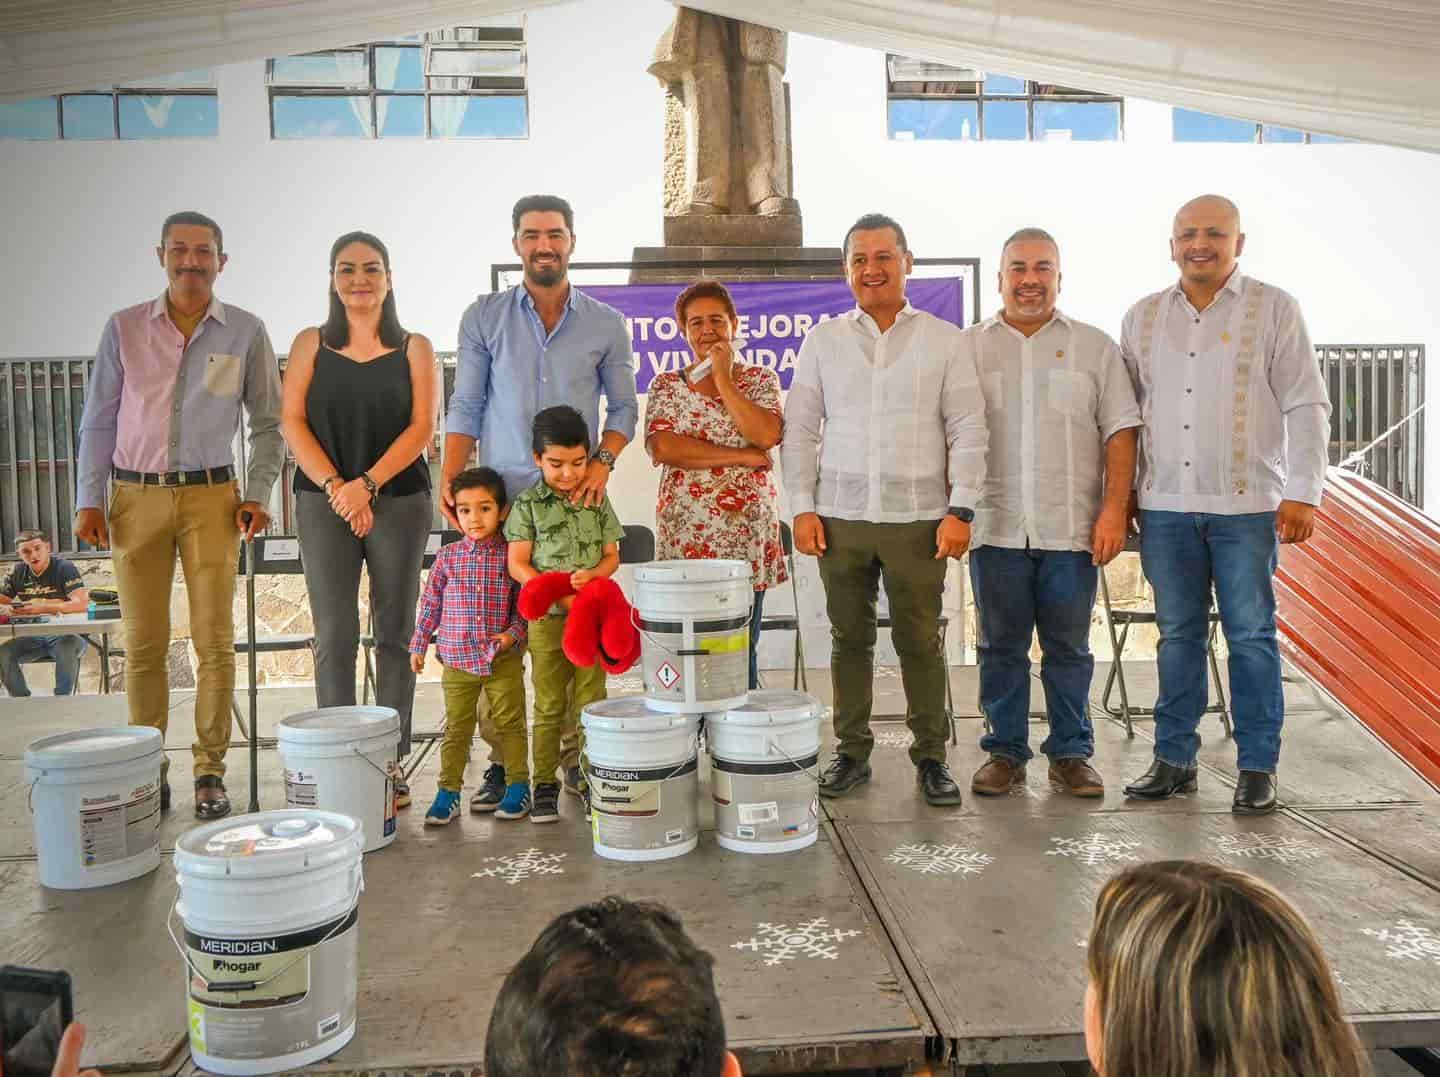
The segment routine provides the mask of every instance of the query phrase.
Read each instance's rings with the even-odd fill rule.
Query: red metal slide
[[[1281,652],[1433,784],[1440,785],[1440,524],[1378,485],[1349,472],[1330,468],[1323,503],[1316,513],[1314,535],[1307,544],[1282,546],[1276,585]]]

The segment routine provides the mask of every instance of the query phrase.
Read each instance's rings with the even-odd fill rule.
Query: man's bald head
[[[1176,213],[1175,220],[1177,224],[1182,217],[1198,211],[1208,214],[1219,212],[1227,214],[1232,218],[1235,232],[1240,233],[1240,212],[1238,206],[1230,199],[1218,194],[1205,194],[1196,197],[1184,204]]]
[[[1240,226],[1240,213],[1234,202],[1220,195],[1209,194],[1190,199],[1175,214],[1170,242],[1171,257],[1181,271],[1182,279],[1186,284],[1211,295],[1229,279],[1243,248],[1245,238]]]

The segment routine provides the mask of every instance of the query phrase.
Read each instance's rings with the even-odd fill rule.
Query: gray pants
[[[358,591],[362,563],[368,570],[376,655],[377,704],[394,708],[401,718],[400,756],[409,754],[415,675],[410,668],[409,645],[414,629],[422,563],[432,515],[431,495],[427,492],[402,496],[381,496],[374,499],[374,529],[363,539],[355,538],[347,523],[331,509],[325,495],[302,491],[296,494],[297,526],[315,634],[315,671],[317,704],[321,707],[356,705],[356,664],[360,633]]]

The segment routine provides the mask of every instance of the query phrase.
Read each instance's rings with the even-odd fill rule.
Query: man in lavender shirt
[[[240,539],[249,540],[269,523],[265,505],[283,463],[284,446],[279,427],[281,392],[277,361],[263,323],[251,313],[219,302],[212,289],[226,262],[220,226],[204,215],[184,211],[166,219],[157,253],[170,282],[164,295],[112,314],[101,338],[81,420],[75,534],[93,546],[112,545],[114,572],[126,625],[126,684],[131,724],[167,729],[171,590],[178,553],[188,595],[191,635],[198,658],[194,756],[196,818],[212,820],[231,810],[223,781],[235,675],[233,601]],[[232,450],[243,407],[250,427],[248,467],[242,492]],[[169,808],[169,785],[162,775],[162,810]]]

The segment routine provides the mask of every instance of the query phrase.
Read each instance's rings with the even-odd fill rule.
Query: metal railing
[[[0,358],[0,559],[14,558],[15,536],[20,529],[37,528],[48,534],[57,553],[108,556],[82,546],[72,534],[78,428],[93,357],[45,357],[37,358]],[[1333,402],[1329,460],[1355,471],[1417,506],[1422,505],[1424,481],[1425,346],[1417,344],[1317,345],[1315,350]],[[294,534],[293,459],[287,451],[286,464],[271,496],[272,534]],[[436,353],[443,371],[443,400],[448,402],[454,384],[455,352]],[[440,451],[444,436],[443,406],[429,460],[433,477],[438,479]],[[247,432],[242,430],[236,441],[236,460],[244,467]],[[437,512],[434,526],[443,525]]]

